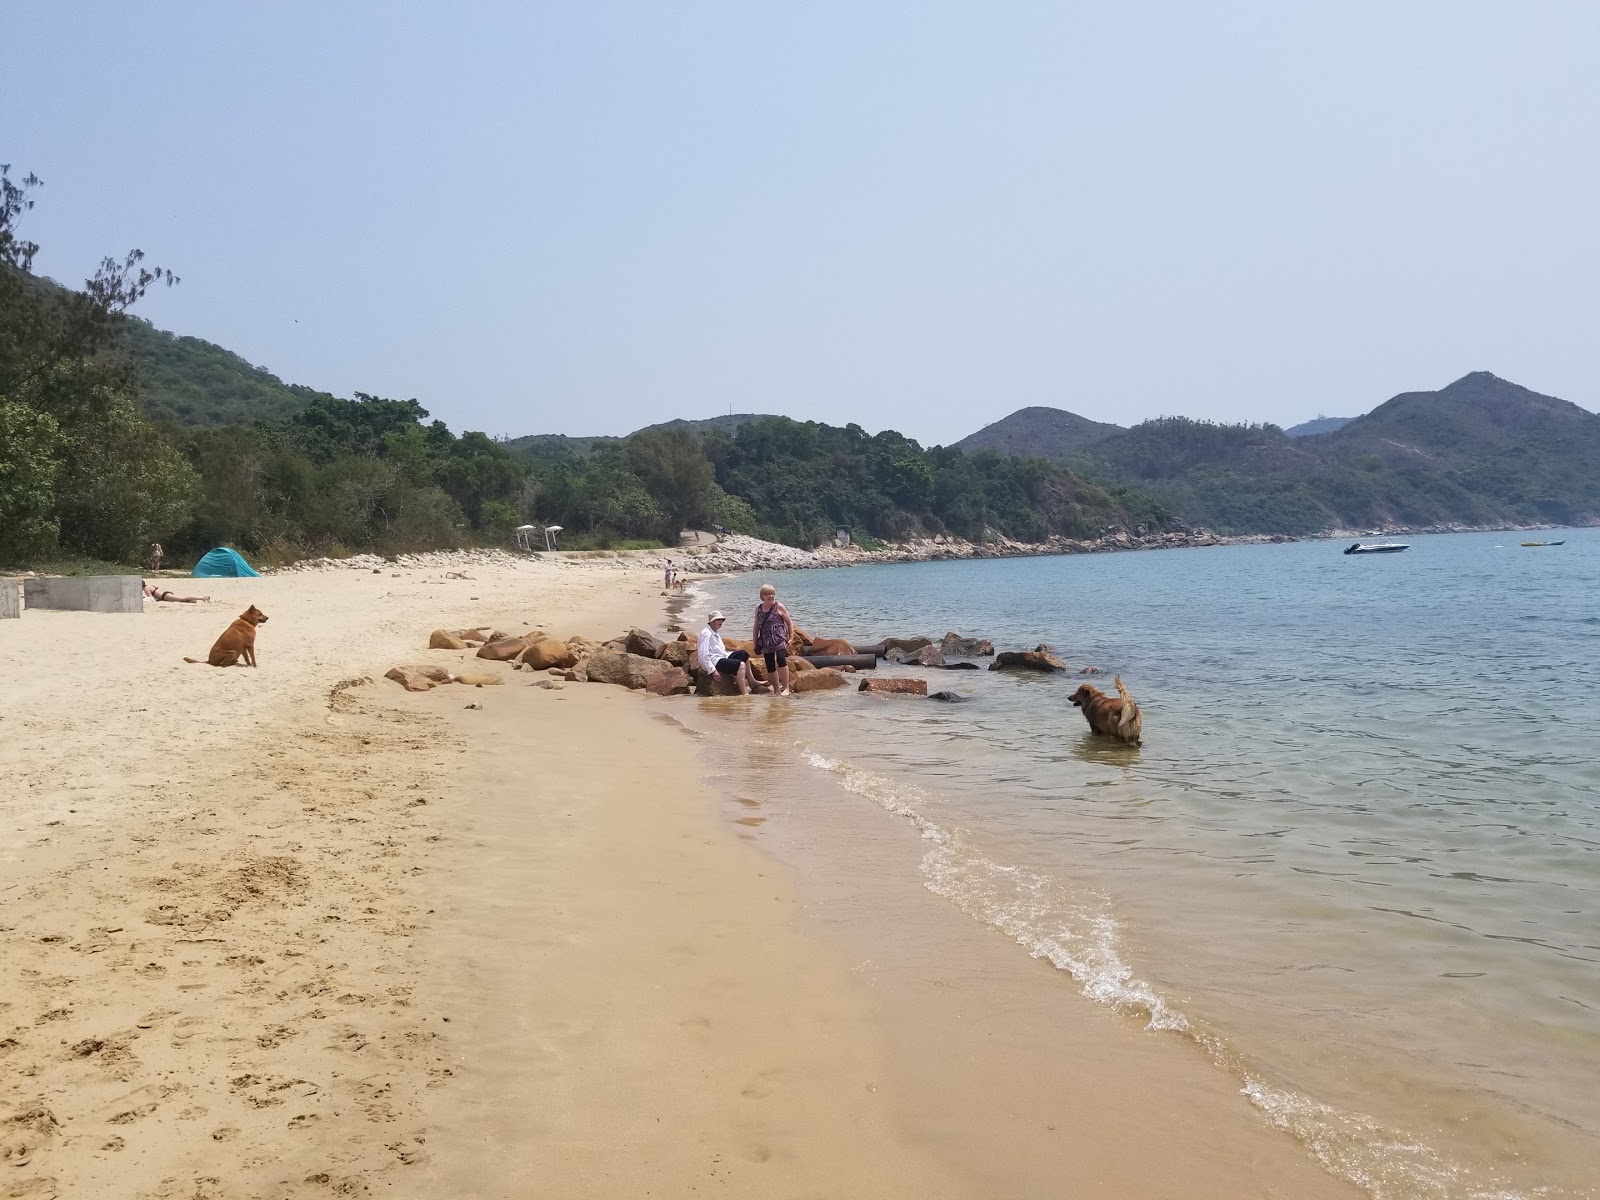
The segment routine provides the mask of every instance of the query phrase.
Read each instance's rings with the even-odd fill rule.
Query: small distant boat
[[[1520,543],[1524,547],[1536,547],[1559,546],[1564,545],[1565,539],[1560,540],[1546,541],[1531,541]]]
[[[1343,551],[1345,555],[1394,553],[1409,550],[1409,544],[1403,543],[1385,542],[1369,543],[1357,541]]]

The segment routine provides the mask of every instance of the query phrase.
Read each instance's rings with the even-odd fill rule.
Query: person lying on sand
[[[750,654],[742,649],[729,653],[720,635],[720,630],[725,620],[724,614],[715,610],[709,615],[706,627],[698,634],[697,653],[702,670],[714,670],[721,676],[734,679],[738,685],[741,695],[749,695],[754,687],[754,678],[749,663]]]
[[[144,595],[160,602],[195,603],[200,602],[209,602],[210,597],[180,596],[170,590],[153,585],[147,581],[141,580]]]

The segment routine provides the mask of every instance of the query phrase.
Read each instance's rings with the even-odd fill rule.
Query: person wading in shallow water
[[[777,695],[789,696],[788,643],[791,635],[792,623],[786,608],[777,600],[775,588],[769,583],[760,587],[760,601],[755,614],[753,640],[757,654],[763,655],[767,672]]]

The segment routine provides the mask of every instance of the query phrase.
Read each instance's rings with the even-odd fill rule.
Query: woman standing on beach
[[[776,598],[775,588],[770,584],[763,584],[759,590],[760,602],[755,613],[753,640],[757,654],[763,655],[767,672],[777,695],[789,695],[788,643],[791,635],[792,622],[786,608]]]

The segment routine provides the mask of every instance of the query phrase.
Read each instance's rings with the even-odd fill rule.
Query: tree
[[[48,553],[55,545],[60,526],[55,514],[55,483],[61,467],[56,455],[59,444],[58,428],[52,417],[0,396],[0,562],[23,562],[35,555]]]
[[[186,521],[196,495],[196,476],[173,447],[138,415],[131,364],[116,355],[128,311],[155,283],[176,284],[172,272],[144,265],[143,251],[133,250],[120,260],[107,257],[81,290],[66,289],[30,274],[38,245],[19,236],[18,224],[34,204],[31,193],[42,184],[33,174],[13,183],[7,166],[0,166],[0,395],[8,396],[6,423],[18,440],[4,449],[11,504],[22,514],[17,529],[3,535],[14,553],[40,553],[57,537],[63,547],[108,558],[139,559],[149,541],[167,537]]]
[[[628,465],[663,512],[666,526],[661,532],[664,541],[674,545],[681,530],[693,524],[706,522],[711,513],[714,479],[710,463],[694,439],[684,432],[655,430],[639,434],[628,440],[626,452]]]

